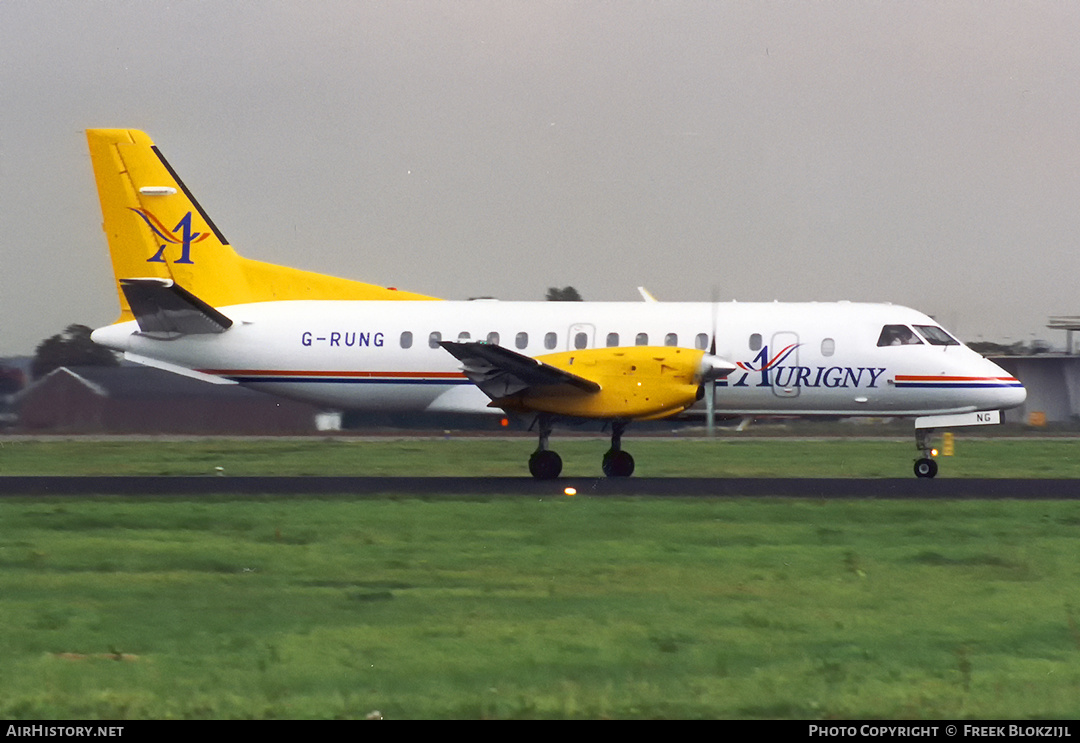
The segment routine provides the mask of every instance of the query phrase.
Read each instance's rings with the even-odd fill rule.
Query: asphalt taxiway
[[[276,477],[209,476],[0,476],[0,496],[78,496],[111,495],[159,497],[166,496],[188,497],[217,495],[268,496],[307,496],[322,495],[383,496],[387,495],[464,497],[471,496],[565,496],[571,488],[576,495],[591,496],[696,497],[764,497],[822,499],[1080,499],[1080,479],[933,479],[899,478],[872,479],[826,478],[569,478],[541,481],[526,477],[393,477],[309,476]]]

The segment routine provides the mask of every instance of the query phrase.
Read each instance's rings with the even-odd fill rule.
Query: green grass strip
[[[229,475],[483,476],[527,476],[527,459],[537,445],[531,436],[502,438],[364,439],[360,438],[246,439],[146,439],[0,440],[0,475],[193,475],[222,473]],[[637,460],[636,476],[751,477],[910,477],[917,452],[912,440],[821,439],[807,440],[746,438],[627,438],[623,445]],[[957,436],[954,456],[939,457],[940,477],[1080,478],[1080,439],[967,439]],[[609,445],[605,438],[568,437],[552,439],[552,446],[563,456],[565,476],[600,476],[600,458]]]
[[[256,718],[361,718],[376,710],[387,718],[785,718],[803,719],[1070,718],[1080,717],[1080,570],[1076,559],[1080,502],[799,501],[565,498],[342,498],[168,500],[27,498],[0,500],[0,716],[11,719]]]

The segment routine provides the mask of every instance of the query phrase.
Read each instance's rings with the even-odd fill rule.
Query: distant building
[[[16,395],[18,415],[17,429],[26,433],[194,434],[223,435],[284,434],[316,433],[316,417],[322,410],[304,403],[270,396],[235,385],[215,385],[153,368],[137,366],[115,367],[60,367]]]
[[[17,416],[15,404],[17,395],[25,386],[28,378],[29,360],[19,357],[10,357],[8,358],[0,358],[0,430],[5,430],[14,426],[17,422]]]
[[[1080,422],[1080,356],[1055,354],[1042,354],[1030,356],[996,356],[990,359],[1021,381],[1027,390],[1027,398],[1024,405],[1005,412],[1005,421],[1035,425],[1073,423]]]

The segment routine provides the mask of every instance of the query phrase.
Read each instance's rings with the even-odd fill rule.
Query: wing
[[[734,366],[699,349],[639,346],[584,349],[554,353],[532,358],[498,346],[475,342],[442,342],[441,346],[462,362],[464,375],[492,400],[491,406],[509,411],[548,413],[576,418],[615,420],[653,419],[675,415],[693,404],[701,396],[703,380],[726,375]]]
[[[522,355],[502,347],[480,342],[454,342],[444,341],[439,344],[463,363],[463,374],[493,400],[498,401],[526,391],[531,391],[553,396],[562,394],[581,395],[600,393],[601,387],[598,383],[530,357]]]

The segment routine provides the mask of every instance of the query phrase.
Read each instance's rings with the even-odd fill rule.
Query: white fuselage
[[[911,309],[887,304],[825,303],[510,302],[482,301],[304,301],[266,302],[217,308],[235,323],[224,333],[161,339],[141,334],[135,321],[97,329],[93,339],[117,350],[230,379],[262,391],[348,410],[493,413],[489,399],[462,375],[460,362],[438,345],[438,341],[489,341],[532,357],[574,349],[641,345],[707,348],[715,331],[715,354],[740,367],[716,384],[716,412],[735,414],[864,415],[908,416],[959,413],[1015,407],[1024,401],[1024,388],[1004,370],[961,344],[934,345],[924,337],[904,345],[879,345],[884,326],[938,326],[930,317]]]

